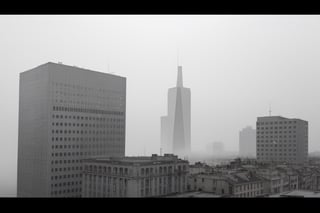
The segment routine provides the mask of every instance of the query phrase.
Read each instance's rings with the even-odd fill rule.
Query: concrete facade
[[[84,160],[83,184],[82,197],[156,197],[186,192],[187,188],[188,161],[180,160],[177,156],[170,154],[166,154],[163,156],[152,155],[151,157],[134,157],[112,158],[101,158]]]
[[[285,162],[295,164],[303,164],[307,162],[308,152],[308,122],[300,119],[290,119],[278,116],[269,116],[265,117],[257,117],[256,127],[257,131],[256,137],[257,143],[257,158],[259,161],[270,162]]]
[[[17,193],[18,197],[79,197],[81,193],[81,173],[82,169],[81,160],[88,157],[107,156],[125,156],[125,120],[126,98],[126,79],[122,77],[71,66],[49,62],[20,74],[19,115],[18,160],[18,168]]]
[[[248,172],[234,172],[227,174],[218,174],[220,173],[212,174],[201,174],[193,175],[189,176],[188,183],[188,190],[193,191],[197,191],[210,192],[216,195],[219,195],[227,197],[256,197],[264,195],[264,180],[256,175],[252,173]]]

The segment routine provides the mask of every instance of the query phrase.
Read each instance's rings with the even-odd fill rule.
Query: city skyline
[[[2,123],[3,135],[0,166],[5,170],[0,182],[1,193],[9,195],[15,191],[16,176],[18,131],[18,79],[19,73],[49,61],[53,61],[119,75],[127,77],[126,155],[149,155],[160,151],[160,126],[159,117],[166,113],[166,89],[175,84],[177,48],[179,49],[180,63],[184,68],[184,77],[192,91],[192,149],[201,152],[207,143],[214,140],[220,140],[224,142],[226,150],[238,151],[238,132],[241,127],[249,125],[254,126],[257,117],[267,115],[271,103],[273,115],[306,119],[309,123],[309,152],[320,150],[319,134],[320,122],[317,118],[320,101],[313,95],[320,89],[318,84],[320,64],[318,60],[319,56],[320,17],[316,16],[106,16],[1,16],[0,21],[3,30],[0,41],[1,47],[2,68],[5,81],[1,85],[1,95],[6,98],[3,104],[2,117],[8,122]]]

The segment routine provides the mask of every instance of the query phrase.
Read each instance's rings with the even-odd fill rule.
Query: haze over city
[[[278,115],[290,118],[300,118],[309,121],[309,152],[320,150],[319,114],[320,100],[317,94],[320,88],[319,81],[320,33],[319,16],[217,16],[194,15],[186,16],[126,16],[118,15],[96,16],[0,16],[0,51],[2,80],[1,85],[2,109],[0,163],[2,174],[0,178],[0,196],[16,196],[18,125],[19,73],[51,61],[117,75],[127,78],[126,135],[125,155],[149,155],[160,152],[160,116],[167,114],[167,89],[176,86],[178,64],[183,67],[183,85],[191,89],[191,149],[195,152],[205,151],[207,144],[216,141],[222,141],[226,151],[238,153],[239,131],[249,125],[255,128],[256,117],[269,115],[269,108],[271,104],[272,115]]]

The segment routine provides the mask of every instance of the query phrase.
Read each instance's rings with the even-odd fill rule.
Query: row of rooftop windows
[[[121,109],[123,108],[120,108],[124,105],[123,103],[119,101],[116,103],[101,103],[101,101],[91,102],[82,101],[69,99],[64,100],[62,99],[55,99],[55,104],[62,104],[67,105],[65,104],[72,105],[78,105],[79,107],[86,108],[94,107],[105,108],[109,108],[107,109],[114,108],[122,110]]]
[[[79,173],[75,174],[69,174],[57,175],[51,176],[51,180],[53,181],[54,180],[59,181],[64,179],[77,178],[81,178],[81,174]]]
[[[284,127],[280,126],[279,127],[275,126],[276,127],[270,126],[272,127],[257,127],[257,130],[272,129],[288,129],[286,128],[290,129],[293,128],[291,129],[295,129],[298,127],[294,126],[290,126],[286,127],[288,126],[282,126]]]
[[[62,129],[52,129],[52,134],[118,134],[124,133],[124,131],[118,130],[120,129],[106,131],[96,130],[73,130],[64,128]],[[116,131],[117,130],[119,131]]]
[[[81,170],[81,167],[75,166],[71,167],[65,167],[61,168],[63,167],[57,168],[51,168],[51,171],[52,173],[57,172],[64,172],[77,171]]]
[[[124,115],[124,112],[118,111],[114,111],[98,109],[81,108],[75,107],[71,107],[57,106],[53,106],[53,111],[60,111],[71,112],[86,113],[101,114],[118,115]]]
[[[65,141],[63,142],[72,141],[87,141],[91,142],[91,141],[95,142],[95,141],[99,142],[99,141],[103,142],[112,141],[119,141],[117,142],[123,141],[124,138],[122,137],[114,137],[110,136],[112,137],[92,137],[94,138],[88,137],[70,137],[55,137],[57,138],[52,137],[52,142],[56,141],[57,142],[61,141],[59,142]],[[122,135],[121,133],[120,135]]]
[[[271,147],[273,145],[275,146],[283,144],[296,144],[297,141],[295,140],[277,139],[278,140],[272,139],[257,139],[257,143],[262,143],[267,145],[268,143]],[[273,144],[275,142],[278,144]]]
[[[273,145],[272,143],[263,143],[263,141],[259,141],[262,143],[257,144],[257,147],[274,147],[272,146],[276,147],[280,147],[284,146],[282,147],[287,147],[287,145],[288,145],[289,148],[291,146],[294,147],[298,146],[295,144],[278,144]]]
[[[110,90],[101,88],[97,88],[87,87],[81,85],[68,83],[56,82],[52,82],[52,86],[55,88],[73,89],[88,91],[92,91],[104,93],[110,93],[117,94],[121,93],[120,91]]]
[[[53,160],[52,159],[51,164],[70,164],[73,163],[71,164],[76,163],[80,163],[81,161],[80,160],[72,159],[73,160],[70,159],[68,160]]]
[[[76,157],[92,155],[103,155],[109,153],[116,153],[120,154],[120,153],[124,152],[124,148],[120,146],[116,146],[112,147],[109,147],[97,148],[94,150],[90,150],[78,152],[66,152],[68,151],[62,152],[58,152],[52,153],[52,157],[58,158],[63,157]]]
[[[72,127],[72,126],[75,127],[85,127],[102,128],[124,128],[124,125],[114,124],[96,124],[98,125],[87,123],[65,123],[59,122],[61,123],[56,122],[55,124],[53,121],[52,126],[69,127],[67,126]]]
[[[111,167],[100,166],[86,165],[85,166],[85,170],[89,172],[107,173],[112,174],[110,173],[117,174],[128,174],[128,169],[119,167],[119,169],[116,167],[111,168]],[[143,175],[157,174],[158,171],[157,168],[141,168],[140,170],[140,174]],[[164,174],[171,173],[174,171],[172,166],[167,166],[169,167],[163,166],[165,167],[160,166],[159,169],[159,174]],[[186,165],[180,166],[181,165],[177,166],[177,171],[186,171],[187,168]]]
[[[268,132],[257,132],[257,134],[282,134],[282,131],[276,132],[278,131],[270,132],[272,131]],[[289,137],[296,137],[296,135],[292,135],[288,134],[289,135],[284,135],[284,137],[288,136]]]
[[[273,121],[269,122],[258,122],[255,124],[260,125],[266,125],[281,124],[287,124],[287,123],[289,124],[293,123],[297,123],[297,121]]]
[[[80,189],[76,188],[70,188],[72,189],[57,190],[52,191],[51,194],[52,195],[54,196],[59,195],[63,195],[71,193],[80,193],[81,191]],[[80,195],[76,196],[79,197],[80,197]]]
[[[57,187],[61,187],[76,186],[81,184],[81,182],[79,181],[70,181],[66,182],[63,182],[51,184],[51,188]],[[75,188],[80,188],[78,187],[77,187]]]
[[[79,92],[79,90],[59,90],[55,89],[57,90],[53,90],[51,94],[53,94],[56,96],[64,96],[71,97],[69,96],[82,97],[94,97],[113,100],[117,100],[120,99],[120,100],[124,99],[124,97],[120,95],[112,95],[106,91],[100,94],[95,92],[94,93],[82,92],[84,91]]]
[[[257,135],[256,138],[283,138],[281,137],[286,138],[287,138],[287,136],[291,138],[294,136],[286,135],[271,135],[265,134],[267,135]],[[294,140],[296,139],[291,139]]]
[[[55,150],[64,149],[62,150],[69,149],[85,149],[98,148],[102,149],[103,148],[109,147],[109,144],[103,143],[94,144],[90,143],[91,144],[84,144],[76,145],[74,144],[70,145],[72,144],[66,145],[67,144],[61,145],[62,144],[58,145],[52,145],[52,150],[53,150],[57,149]],[[121,146],[121,144],[117,144],[117,146]]]
[[[127,175],[128,173],[128,168],[119,168],[119,171],[117,167],[112,167],[114,168],[110,167],[97,166],[89,165],[85,165],[85,171],[92,172],[103,173],[107,173],[112,174],[110,173],[117,174],[118,174],[118,170],[120,175],[124,174]]]
[[[94,121],[110,121],[114,122],[119,121],[117,122],[124,121],[124,119],[118,118],[110,118],[102,117],[98,116],[100,117],[90,116],[83,116],[67,115],[57,114],[53,114],[53,116],[51,117],[58,119],[70,119],[91,121],[91,120]]]
[[[263,183],[251,183],[247,184],[241,184],[240,186],[236,186],[235,189],[236,194],[237,192],[241,192],[249,190],[251,190],[255,189],[255,190],[259,189],[263,187]]]
[[[257,151],[265,151],[263,152],[272,151],[277,151],[281,156],[281,152],[285,152],[283,153],[286,154],[286,152],[295,152],[294,153],[298,150],[294,149],[287,149],[289,150],[285,149],[281,150],[283,149],[259,149],[258,147]],[[288,153],[290,154],[292,153]]]

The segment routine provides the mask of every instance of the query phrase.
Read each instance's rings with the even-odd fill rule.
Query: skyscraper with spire
[[[178,66],[178,71],[177,82],[176,87],[170,88],[168,91],[168,112],[167,116],[161,116],[161,148],[163,153],[173,153],[177,155],[182,158],[189,156],[191,149],[191,94],[190,89],[183,86],[182,66]]]

